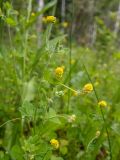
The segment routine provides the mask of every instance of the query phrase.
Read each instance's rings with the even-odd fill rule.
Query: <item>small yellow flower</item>
[[[58,149],[59,147],[59,141],[55,139],[51,139],[50,142],[54,149]]]
[[[68,27],[68,22],[63,22],[62,25],[65,29],[66,28]]]
[[[99,131],[100,130],[96,131],[96,137],[98,138],[100,136],[101,132]]]
[[[47,16],[46,19],[47,22],[54,23],[56,22],[56,17],[52,16]]]
[[[98,105],[101,107],[106,107],[107,106],[107,102],[103,100],[102,100],[98,102]]]
[[[62,67],[57,67],[55,70],[56,77],[58,78],[62,78],[62,76],[64,72],[64,68]]]
[[[93,85],[90,83],[86,84],[83,88],[83,92],[88,93],[92,91],[93,91]]]
[[[34,11],[33,13],[32,11],[31,16],[34,17],[35,15]]]

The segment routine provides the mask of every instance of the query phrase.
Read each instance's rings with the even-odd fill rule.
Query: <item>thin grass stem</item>
[[[71,23],[69,37],[69,76],[68,74],[69,78],[69,88],[71,85],[71,66],[72,52],[72,37],[73,33],[72,32],[73,28],[73,24],[72,21],[73,23],[74,13],[74,5],[72,0],[72,5],[71,18]],[[69,114],[70,104],[70,99],[71,95],[70,94],[70,89],[68,92],[68,102],[67,111]]]
[[[112,160],[112,152],[111,145],[110,138],[108,130],[106,123],[105,117],[103,111],[101,107],[100,106],[100,110],[102,117],[104,123],[107,136],[109,148],[110,156],[110,160]],[[91,78],[89,73],[88,72],[83,60],[82,58],[82,61],[83,67],[88,77],[88,78],[93,86],[93,88],[95,95],[95,96],[97,100],[97,104],[99,102],[99,98],[94,85]]]

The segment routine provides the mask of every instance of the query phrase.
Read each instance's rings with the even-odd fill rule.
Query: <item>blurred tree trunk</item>
[[[79,0],[81,1],[76,1],[75,4],[75,16],[76,20],[75,21],[76,25],[75,29],[76,37],[80,43],[80,44],[84,45],[89,44],[87,45],[92,45],[94,42],[96,33],[95,29],[96,31],[96,26],[94,22],[95,6],[95,1],[93,0],[87,1],[89,0]]]
[[[95,39],[96,35],[96,25],[94,21],[94,15],[95,5],[94,0],[90,0],[89,4],[89,8],[88,12],[89,16],[88,23],[88,35],[87,40],[88,38],[87,42],[88,40],[88,45],[91,46],[94,44],[96,37]]]
[[[43,23],[42,22],[43,14],[41,14],[38,18],[37,24],[37,28],[38,40],[38,46],[40,46],[42,42],[41,35],[42,31],[42,27]],[[44,6],[44,0],[38,0],[38,12],[42,10]]]
[[[61,8],[61,12],[62,22],[65,21],[65,15],[66,5],[65,0],[62,0]]]
[[[120,21],[120,3],[119,3],[117,16],[116,19],[115,27],[114,32],[117,37],[117,35],[118,31],[119,33]]]

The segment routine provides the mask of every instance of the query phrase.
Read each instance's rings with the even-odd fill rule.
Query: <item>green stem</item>
[[[28,37],[29,33],[27,29],[25,36],[25,44],[24,49],[23,62],[23,85],[26,79],[25,75],[26,71],[26,66],[27,52],[28,41],[27,43],[28,40]],[[28,24],[29,20],[32,8],[32,0],[29,0],[27,12],[27,19],[26,20]],[[21,126],[21,134],[23,131],[24,118],[23,120],[24,117],[22,117]],[[23,101],[22,104],[24,103]]]
[[[1,125],[0,124],[0,128],[7,124],[7,123],[16,121],[17,120],[21,120],[21,118],[16,118],[9,120],[4,123]]]
[[[34,114],[34,135],[36,131],[36,123],[37,111],[38,107],[36,106]]]
[[[60,85],[68,89],[69,90],[71,90],[73,92],[78,92],[76,90],[72,89],[72,88],[65,85],[61,83],[59,83]]]
[[[66,116],[62,115],[55,115],[57,116],[50,117],[47,119],[45,119],[43,123],[44,123],[49,120],[55,118],[59,117],[60,118],[65,118],[66,120]]]
[[[72,38],[73,32],[72,34],[73,27],[73,23],[72,25],[74,14],[74,5],[72,0],[72,6],[71,19],[70,33],[69,36],[69,50],[70,48],[69,55],[69,86],[71,86],[71,61],[72,57],[71,59],[72,55]],[[69,112],[70,104],[70,90],[68,93],[68,105],[67,112]]]
[[[42,160],[44,160],[47,154],[50,150],[49,148],[44,155],[44,156]]]
[[[103,111],[101,107],[100,108],[100,109],[102,117],[105,127],[105,128],[107,135],[108,142],[110,155],[110,160],[112,160],[112,152],[111,145],[110,138],[108,130],[106,123],[105,117]],[[86,73],[87,73],[88,78],[92,84],[93,85],[93,89],[97,100],[97,104],[99,101],[99,97],[98,96],[95,88],[91,78],[86,68],[86,67],[83,62],[84,62],[82,59],[82,63]]]
[[[24,53],[23,66],[23,80],[25,80],[26,64],[27,52],[27,48],[28,42],[27,44],[29,32],[27,29],[25,37],[25,44]],[[32,0],[29,0],[28,6],[28,10],[27,19],[26,20],[28,24],[29,22],[29,20],[32,9]]]

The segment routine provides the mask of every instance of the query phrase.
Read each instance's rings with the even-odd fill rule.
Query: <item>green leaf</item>
[[[52,53],[54,53],[56,49],[58,43],[62,41],[66,36],[67,35],[61,35],[63,36],[58,36],[58,37],[53,39],[49,41],[48,40],[47,46],[47,50]]]
[[[0,159],[4,159],[4,152],[2,151],[0,151]]]
[[[47,144],[44,140],[43,142],[38,135],[34,135],[36,136],[30,136],[28,139],[24,140],[24,142],[22,146],[22,150],[23,148],[24,152],[28,152],[32,155],[35,155],[35,159],[37,160],[41,159],[42,160],[44,156],[44,160],[47,155],[49,151],[49,147],[48,142]]]
[[[23,155],[22,157],[23,153],[19,146],[18,145],[14,145],[11,150],[11,155],[13,159],[23,160],[23,157],[22,159]],[[20,157],[20,155],[21,155],[21,156]]]
[[[111,127],[114,132],[120,136],[120,124],[118,123],[113,123]]]
[[[63,160],[63,158],[61,157],[52,156],[51,159],[52,160]]]
[[[66,146],[62,146],[61,148],[60,146],[60,152],[64,155],[68,153],[68,150]]]
[[[58,124],[62,124],[61,123],[58,117],[57,116],[56,111],[54,109],[50,108],[48,113],[47,114],[47,120],[51,121]]]
[[[19,109],[23,117],[24,116],[33,117],[34,116],[35,108],[30,102],[26,102],[22,105],[23,106],[19,108],[21,109]]]
[[[25,101],[29,102],[33,100],[35,95],[35,78],[32,78],[29,82],[25,82],[23,88],[23,97],[22,95],[23,102],[27,102]]]
[[[89,143],[87,147],[87,153],[89,151],[93,151],[91,150],[95,149],[98,139],[96,137],[92,139]]]
[[[8,17],[10,18],[6,18],[6,23],[11,26],[16,26],[17,25],[16,21],[12,18]]]
[[[8,1],[3,3],[5,9],[7,10],[12,9],[12,6]]]

